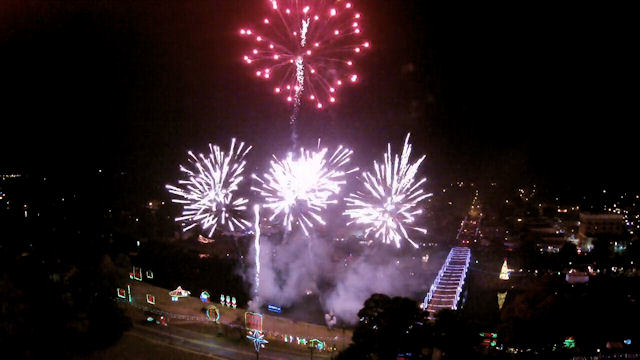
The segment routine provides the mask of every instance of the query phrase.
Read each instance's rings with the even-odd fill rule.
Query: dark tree
[[[358,313],[360,321],[353,333],[353,344],[339,355],[338,359],[395,359],[398,354],[412,353],[416,359],[421,354],[423,350],[431,345],[431,335],[430,326],[427,319],[428,314],[420,309],[415,301],[407,298],[399,297],[392,298],[383,294],[375,294],[365,301],[364,306]]]
[[[441,350],[443,359],[468,359],[473,358],[474,347],[479,341],[477,330],[459,311],[445,309],[437,312],[434,328],[434,337],[435,347]]]
[[[575,265],[577,254],[577,246],[570,242],[566,242],[562,247],[559,252],[559,259],[561,263],[560,265],[563,267],[567,266],[571,262]]]

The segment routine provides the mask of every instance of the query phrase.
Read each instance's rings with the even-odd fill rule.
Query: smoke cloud
[[[302,305],[310,303],[307,298],[311,293],[317,297],[324,313],[334,315],[341,321],[351,325],[358,321],[357,312],[362,308],[364,301],[374,293],[384,293],[391,296],[403,296],[421,299],[426,293],[440,265],[430,261],[425,264],[422,260],[425,251],[412,249],[403,251],[377,243],[371,246],[359,244],[357,239],[337,241],[329,236],[316,236],[307,237],[301,234],[261,236],[261,270],[258,297],[252,301],[251,308],[257,309],[264,303],[275,304],[285,307]],[[255,249],[251,248],[249,258],[255,258]]]

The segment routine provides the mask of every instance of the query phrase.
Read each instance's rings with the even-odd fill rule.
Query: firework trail
[[[415,216],[421,214],[422,210],[418,208],[419,203],[433,194],[426,194],[420,186],[426,182],[426,178],[416,181],[416,175],[419,167],[425,158],[424,154],[416,162],[410,163],[411,145],[407,134],[401,156],[392,156],[390,143],[384,156],[384,162],[380,164],[374,161],[374,173],[363,172],[363,184],[366,190],[350,194],[345,200],[347,209],[344,213],[352,219],[348,224],[360,224],[365,226],[365,237],[372,234],[384,243],[394,243],[399,249],[401,240],[405,239],[417,249],[418,244],[410,238],[407,229],[414,229],[426,235],[426,229],[413,226]]]
[[[306,236],[314,223],[325,224],[320,213],[330,205],[338,202],[333,197],[338,194],[345,183],[346,174],[357,171],[358,169],[343,170],[348,164],[353,151],[340,145],[332,155],[327,158],[327,148],[311,151],[301,148],[297,158],[290,152],[285,159],[280,160],[274,156],[271,162],[269,171],[261,178],[255,175],[252,176],[260,183],[260,187],[251,187],[263,197],[264,201],[263,207],[271,209],[273,213],[269,219],[270,221],[281,216],[283,225],[290,232],[293,224],[299,224]]]
[[[178,186],[166,185],[166,189],[172,194],[177,196],[171,201],[183,205],[182,215],[174,220],[185,223],[184,232],[200,224],[203,230],[209,229],[209,237],[213,235],[214,231],[220,225],[231,231],[237,229],[244,229],[251,224],[241,217],[241,212],[245,211],[248,200],[240,197],[235,198],[234,194],[243,178],[243,173],[246,164],[244,157],[251,150],[251,146],[245,146],[245,142],[241,142],[236,147],[236,139],[232,139],[230,147],[228,152],[224,152],[216,145],[209,145],[210,151],[207,157],[201,153],[197,156],[190,151],[188,152],[191,169],[180,165],[180,171],[184,174],[184,179],[178,181]]]
[[[254,227],[255,236],[254,241],[255,253],[256,251],[255,258],[256,265],[255,286],[255,297],[257,298],[259,293],[260,271],[260,234],[261,236],[260,229],[260,220],[259,216],[260,206],[256,204],[254,207],[255,220]]]
[[[354,56],[361,55],[372,46],[369,41],[362,39],[361,13],[356,12],[352,3],[339,0],[332,1],[268,0],[269,15],[262,20],[257,28],[241,28],[240,35],[253,41],[249,52],[243,56],[243,62],[255,68],[256,77],[275,83],[273,90],[275,94],[282,95],[293,107],[289,121],[292,128],[292,134],[295,149],[295,124],[300,108],[302,99],[308,99],[319,110],[326,104],[336,103],[338,89],[346,82],[356,83],[359,77],[354,70]]]

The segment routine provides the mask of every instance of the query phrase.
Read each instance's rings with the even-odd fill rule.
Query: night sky
[[[359,64],[360,85],[342,91],[339,103],[322,112],[304,106],[298,121],[302,144],[312,145],[318,136],[327,144],[347,143],[356,151],[356,159],[362,167],[381,155],[388,140],[399,148],[406,132],[412,132],[416,150],[429,156],[424,170],[434,183],[460,179],[470,181],[520,181],[561,188],[569,183],[583,188],[633,184],[632,171],[638,168],[635,124],[640,117],[632,104],[637,103],[637,59],[632,56],[637,45],[630,9],[584,8],[582,3],[562,8],[541,3],[437,7],[422,0],[371,0],[354,2],[364,15],[363,29],[374,48]],[[205,151],[209,141],[226,146],[232,135],[256,146],[250,160],[253,168],[264,168],[272,152],[281,153],[289,147],[288,108],[282,99],[272,95],[267,84],[256,80],[240,60],[248,44],[238,36],[238,29],[256,22],[266,10],[265,0],[154,1],[19,1],[3,1],[0,7],[0,82],[4,92],[0,101],[0,169],[83,177],[83,171],[125,171],[150,193],[179,176],[177,166],[186,161],[186,150]]]

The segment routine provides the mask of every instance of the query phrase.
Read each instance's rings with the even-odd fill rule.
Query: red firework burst
[[[252,41],[252,46],[243,57],[243,62],[252,67],[256,77],[274,83],[272,91],[293,104],[299,104],[302,99],[310,101],[317,109],[321,109],[327,104],[336,103],[338,90],[345,84],[358,82],[359,77],[355,71],[356,59],[371,47],[371,43],[362,38],[361,13],[355,10],[352,3],[344,0],[327,1],[309,0],[267,0],[269,13],[256,28],[243,28],[239,30],[241,36]]]

